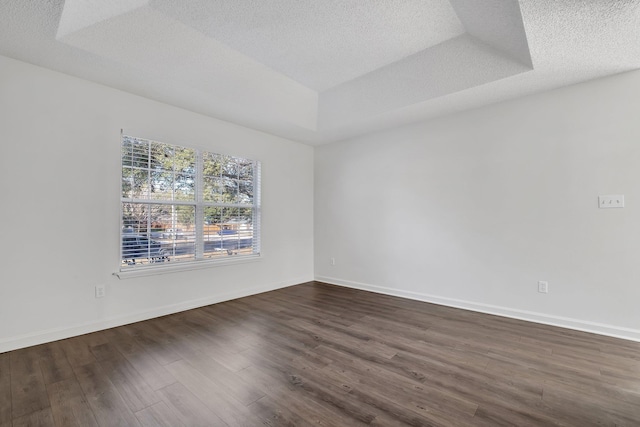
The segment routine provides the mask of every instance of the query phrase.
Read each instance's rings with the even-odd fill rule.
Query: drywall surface
[[[313,148],[220,121],[0,56],[0,171],[2,242],[0,249],[0,352],[23,346],[129,322],[311,280],[313,276]],[[262,258],[254,262],[121,280],[112,275],[119,267],[120,129],[131,135],[260,160],[262,164]],[[98,300],[94,297],[95,285],[106,285],[107,296]]]
[[[315,275],[318,280],[450,305],[640,340],[640,72],[631,72],[516,100],[433,121],[315,148]],[[621,209],[598,209],[598,195],[625,194],[627,207]],[[549,294],[537,293],[539,280],[549,281]]]

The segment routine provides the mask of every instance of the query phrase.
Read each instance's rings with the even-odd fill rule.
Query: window
[[[259,229],[260,221],[260,165],[257,161],[214,153],[123,135],[122,140],[121,235],[121,271],[171,265],[260,255]]]

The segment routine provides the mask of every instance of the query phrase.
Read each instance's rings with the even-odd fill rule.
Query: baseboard
[[[640,330],[581,320],[516,309],[436,296],[427,294],[372,285],[329,277],[321,276],[316,276],[315,280],[321,282],[340,286],[410,299],[478,312],[554,326],[633,341],[640,342]]]
[[[48,330],[15,337],[0,341],[0,353],[59,340],[124,325],[146,320],[222,302],[258,294],[299,284],[310,281],[310,279],[305,278],[250,288],[183,302],[164,306],[116,317],[105,319],[95,322],[89,322],[68,327]]]

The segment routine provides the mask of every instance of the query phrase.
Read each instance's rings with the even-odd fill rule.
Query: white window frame
[[[124,278],[159,274],[166,272],[197,269],[242,262],[254,261],[260,258],[261,254],[260,242],[261,208],[261,165],[260,161],[234,156],[229,156],[209,151],[177,144],[171,144],[129,135],[121,134],[121,153],[125,138],[179,148],[183,148],[195,151],[196,162],[195,179],[195,196],[193,201],[186,201],[173,199],[161,199],[125,197],[123,193],[123,173],[125,168],[122,153],[120,167],[120,229],[118,246],[119,250],[119,267],[115,275],[120,278]],[[123,240],[127,235],[124,222],[123,208],[126,203],[156,205],[193,206],[195,211],[195,251],[193,260],[184,260],[175,262],[167,261],[133,265],[123,264]],[[252,241],[250,254],[239,254],[228,251],[230,256],[204,257],[205,239],[205,227],[204,212],[207,207],[218,208],[239,208],[252,210]],[[223,203],[211,201],[205,201],[204,192],[204,163],[203,159],[205,155],[223,156],[252,162],[253,168],[253,203]],[[153,239],[149,234],[146,238]]]

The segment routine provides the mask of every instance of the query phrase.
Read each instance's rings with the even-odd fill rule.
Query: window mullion
[[[196,200],[195,215],[195,259],[202,259],[204,256],[204,227],[203,186],[203,169],[204,167],[203,154],[201,150],[196,150],[196,171],[195,196]]]

